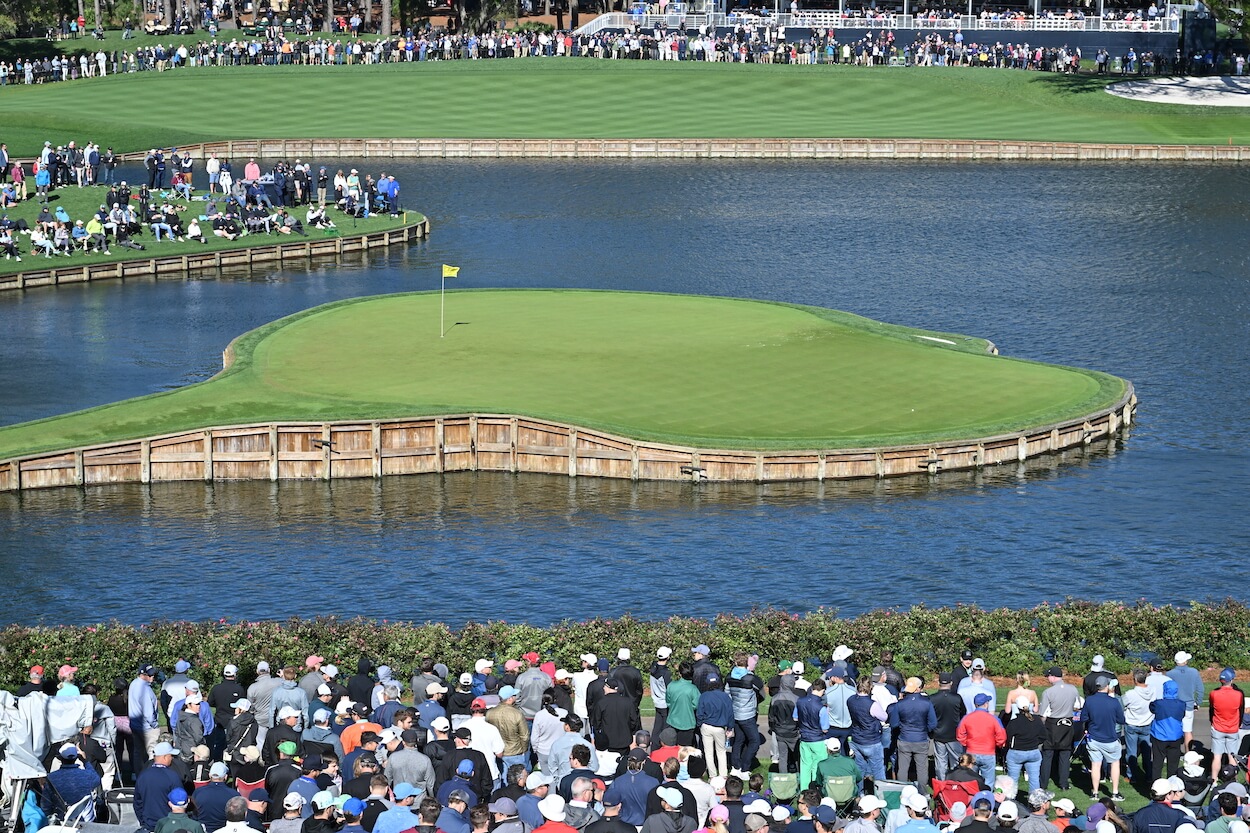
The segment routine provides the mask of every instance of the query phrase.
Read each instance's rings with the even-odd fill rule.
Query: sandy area
[[[1134,100],[1161,103],[1229,107],[1250,107],[1250,77],[1217,76],[1200,78],[1186,77],[1167,77],[1128,81],[1110,85],[1105,89],[1111,94]]]

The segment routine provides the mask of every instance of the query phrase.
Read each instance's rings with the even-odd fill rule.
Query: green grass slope
[[[988,355],[981,340],[892,326],[831,310],[733,299],[644,293],[531,290],[486,290],[449,293],[447,300],[448,335],[439,339],[439,294],[416,293],[347,300],[306,311],[251,332],[235,341],[236,364],[206,383],[62,416],[0,429],[0,457],[220,425],[278,421],[383,418],[473,411],[515,413],[612,431],[639,439],[718,448],[848,448],[979,437],[1077,417],[1114,403],[1126,390],[1123,381],[1105,374]]]
[[[45,139],[90,141],[129,150],[232,138],[386,137],[874,137],[963,138],[1127,143],[1250,143],[1250,113],[1238,108],[1193,107],[1133,102],[1104,93],[1105,81],[1094,77],[969,68],[869,68],[553,59],[409,64],[366,67],[232,67],[153,72],[0,90],[5,116],[4,138],[16,154],[34,154]],[[354,103],[351,119],[332,115],[347,101]]]

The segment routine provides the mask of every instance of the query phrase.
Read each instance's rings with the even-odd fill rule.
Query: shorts
[[[1091,738],[1088,744],[1090,756],[1092,762],[1116,762],[1120,760],[1123,750],[1122,744],[1118,740],[1110,742],[1102,742],[1096,741]]]
[[[219,183],[220,179],[220,174],[216,173],[209,173],[209,182],[213,184]]]
[[[1193,729],[1195,710],[1190,708],[1186,713],[1182,721],[1182,729],[1184,733],[1192,733]]]
[[[1213,754],[1217,757],[1224,754],[1232,756],[1238,753],[1240,745],[1240,733],[1227,733],[1211,730],[1211,745]]]

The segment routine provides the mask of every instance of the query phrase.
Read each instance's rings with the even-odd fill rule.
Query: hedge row
[[[777,661],[826,659],[837,644],[851,645],[861,666],[871,666],[882,650],[892,650],[902,671],[930,675],[954,665],[964,647],[985,658],[992,675],[1008,676],[1022,670],[1038,675],[1053,663],[1082,674],[1094,654],[1102,653],[1110,670],[1122,674],[1155,653],[1168,660],[1182,648],[1195,656],[1192,665],[1250,667],[1250,607],[1235,600],[1183,607],[1070,601],[1027,609],[983,609],[973,606],[879,610],[848,619],[827,608],[801,616],[767,608],[743,616],[721,615],[712,620],[674,617],[656,622],[632,617],[561,622],[546,628],[500,622],[470,623],[456,631],[444,624],[327,618],[281,621],[158,622],[139,626],[110,623],[96,626],[8,627],[0,631],[0,687],[15,687],[25,680],[29,666],[42,663],[51,675],[63,663],[78,665],[78,681],[94,681],[106,691],[114,677],[131,679],[139,664],[150,661],[169,674],[179,657],[194,664],[193,676],[213,682],[226,662],[238,665],[245,681],[252,679],[256,661],[300,665],[309,653],[319,653],[351,675],[360,656],[391,665],[402,680],[425,655],[445,663],[455,672],[470,668],[477,658],[490,657],[500,662],[532,650],[574,671],[583,652],[614,656],[618,647],[631,647],[638,665],[646,667],[658,646],[669,645],[681,659],[694,644],[707,643],[721,660],[739,649],[761,656],[760,671],[771,673]]]

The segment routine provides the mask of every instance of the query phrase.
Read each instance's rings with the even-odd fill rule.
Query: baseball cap
[[[185,690],[197,692],[200,691],[200,686],[198,682],[194,680],[188,680],[184,685]]]
[[[472,676],[469,672],[464,672],[459,676],[458,681],[461,686],[472,686]]]
[[[1235,678],[1236,674],[1235,670],[1230,667],[1226,667],[1220,672],[1219,678],[1221,682],[1230,682]]]
[[[532,791],[543,786],[549,786],[552,782],[550,777],[539,771],[533,771],[527,777],[525,783],[525,790]]]
[[[498,695],[501,701],[517,696],[519,693],[518,689],[510,685],[505,685],[499,689]]]
[[[691,652],[692,654],[696,653],[706,655],[704,656],[710,655],[711,649],[705,644],[700,644],[693,647]]]
[[[521,664],[520,660],[514,659],[510,659],[504,662],[505,671],[509,672],[513,672],[520,668]]]
[[[298,793],[291,792],[287,794],[283,800],[283,805],[285,808],[293,810],[301,808],[305,802],[303,796]]]
[[[610,666],[609,661],[605,658],[600,658],[596,663],[596,669],[600,671],[608,671]]]
[[[751,813],[763,815],[770,815],[772,807],[766,799],[758,798],[745,805],[743,809],[745,813]]]
[[[683,796],[680,790],[672,787],[665,787],[661,786],[656,791],[656,795],[672,809],[677,809],[681,807],[683,802]],[[743,810],[749,812],[749,805]]]
[[[566,817],[565,802],[563,798],[557,794],[552,793],[538,802],[538,808],[542,816],[550,821],[563,822]]]
[[[1192,658],[1192,654],[1182,650],[1174,654],[1174,660],[1177,665],[1186,663]]]
[[[657,649],[656,656],[660,659],[666,659],[671,656],[672,652],[671,648],[667,646],[662,646]]]
[[[154,676],[157,672],[156,667],[150,664],[144,664],[139,670],[139,674],[147,676]],[[36,666],[33,668],[39,669],[39,673],[43,674],[43,670],[41,666]]]
[[[831,659],[835,662],[844,661],[854,654],[854,651],[845,644],[839,644],[834,650],[831,655]]]
[[[986,668],[986,664],[983,658],[974,658],[971,668],[975,670],[983,670]]]
[[[826,739],[825,744],[828,751],[832,753],[839,753],[841,750],[841,742],[839,738],[835,737]]]
[[[1009,821],[1019,819],[1019,810],[1015,802],[1009,800],[1003,802],[1000,806],[997,814],[999,819]]]
[[[39,665],[35,665],[30,667],[29,673],[33,676],[38,676],[42,677],[44,674],[44,670],[43,666]]]
[[[789,808],[783,805],[778,805],[772,809],[772,819],[779,822],[785,821],[791,814]]]
[[[228,677],[232,677],[237,675],[238,671],[238,667],[232,664],[226,664],[223,669],[223,675]]]
[[[326,664],[321,667],[320,671],[323,675],[327,675],[332,678],[338,676],[338,668],[332,664]]]
[[[471,730],[465,726],[462,726],[455,729],[453,737],[466,740],[471,740],[472,736]]]
[[[729,818],[729,812],[727,807],[722,804],[717,804],[710,808],[708,818],[712,821],[716,821],[727,822]]]
[[[886,803],[875,795],[866,795],[861,797],[858,802],[858,808],[861,813],[869,813],[875,810],[885,809]]]
[[[301,715],[299,710],[290,706],[284,706],[279,709],[277,716],[277,720],[284,720],[293,717],[300,717]]]
[[[596,665],[598,657],[592,653],[585,653],[580,655],[581,662],[591,665]]]
[[[1171,786],[1167,778],[1159,778],[1154,781],[1151,786],[1151,792],[1153,796],[1160,797],[1167,795],[1171,790]]]
[[[907,809],[921,813],[927,812],[929,808],[927,798],[917,793],[908,798],[906,803]]]
[[[1048,677],[1062,677],[1063,675],[1062,669],[1058,666],[1052,666],[1046,670],[1045,675]]]
[[[1100,654],[1095,654],[1092,659],[1090,670],[1096,672],[1103,671],[1105,667],[1105,658]]]
[[[488,707],[485,699],[481,697],[477,697],[471,702],[470,707],[471,711],[486,711]]]
[[[1039,808],[1044,804],[1050,801],[1054,798],[1054,794],[1041,788],[1037,788],[1030,791],[1028,795],[1028,802],[1031,808]]]
[[[175,664],[175,673],[184,673],[190,669],[191,665],[188,661],[179,659]]]
[[[500,798],[492,802],[488,806],[488,810],[493,813],[498,813],[507,816],[512,816],[517,814],[518,810],[514,801],[506,796],[501,796]]]
[[[71,743],[65,743],[59,748],[58,753],[60,757],[68,759],[77,757],[79,753],[78,747]]]
[[[177,806],[186,806],[188,802],[188,795],[186,791],[180,787],[176,787],[167,793],[167,799],[170,804]]]
[[[314,809],[325,809],[335,803],[335,796],[330,792],[325,789],[314,794],[312,798],[311,803]]]
[[[322,683],[316,688],[317,695],[321,696],[328,695],[332,694],[332,690],[327,683]]]
[[[606,807],[612,807],[619,806],[624,802],[619,792],[609,790],[602,796],[601,803]]]
[[[970,660],[974,658],[974,653],[970,649],[964,648],[966,649],[961,650],[960,656],[961,660]]]
[[[803,662],[799,661],[795,661],[791,667],[792,672],[797,675],[802,675],[805,671],[805,666]]]
[[[353,816],[358,816],[362,814],[365,808],[365,802],[360,799],[353,796],[347,796],[347,800],[342,805],[342,810],[345,814]]]
[[[226,778],[229,774],[229,768],[224,762],[218,761],[213,763],[210,769],[210,777],[215,778]]]
[[[646,760],[648,756],[647,752],[643,749],[639,748],[635,748],[630,750],[627,756],[628,760]]]
[[[940,672],[938,676],[938,680],[939,684],[949,684],[953,682],[953,674],[950,672]]]
[[[383,744],[387,744],[400,739],[400,733],[393,727],[388,727],[379,734],[379,741]]]
[[[1065,798],[1061,798],[1053,801],[1052,806],[1057,809],[1062,810],[1068,815],[1072,816],[1076,815],[1076,808],[1074,803],[1069,799]]]
[[[566,669],[561,668],[556,670],[554,673],[554,680],[558,681],[571,679],[572,674]]]
[[[155,745],[152,753],[154,757],[172,755],[176,754],[176,751],[172,745],[167,742],[160,742]]]
[[[483,658],[475,661],[475,672],[480,674],[493,667],[493,661],[489,659]]]
[[[974,706],[978,707],[989,703],[993,698],[988,694],[981,692],[974,696],[973,700]]]
[[[393,793],[395,798],[401,800],[419,794],[421,791],[411,784],[406,782],[402,782],[393,788]]]
[[[427,697],[441,693],[447,693],[448,689],[444,686],[437,682],[432,682],[427,685],[425,691]]]
[[[265,802],[267,803],[271,801],[271,796],[265,788],[261,787],[251,791],[247,797],[248,802]]]
[[[313,716],[313,723],[329,723],[331,719],[331,712],[328,710],[323,708],[316,710]]]
[[[284,741],[279,743],[277,747],[278,751],[285,754],[293,756],[297,754],[298,750],[297,744],[292,741]]]
[[[631,659],[632,655],[631,651],[628,647],[623,647],[618,650],[618,660],[627,661]]]
[[[325,661],[324,657],[314,654],[307,656],[305,663],[306,667],[312,668],[323,664]]]
[[[440,716],[431,721],[430,725],[432,729],[442,732],[448,731],[450,728],[450,721],[444,716]]]
[[[821,824],[827,826],[835,824],[837,819],[837,814],[835,809],[823,804],[821,804],[814,809],[812,814],[815,819],[821,822]]]
[[[473,774],[474,770],[474,765],[472,761],[468,759],[464,759],[458,763],[456,771],[458,775],[465,775],[465,776]]]
[[[301,766],[302,770],[306,772],[319,771],[323,769],[325,765],[323,760],[320,755],[309,755],[304,757]]]
[[[1094,830],[1097,824],[1105,818],[1107,807],[1100,802],[1095,802],[1089,806],[1086,812],[1086,830]]]

